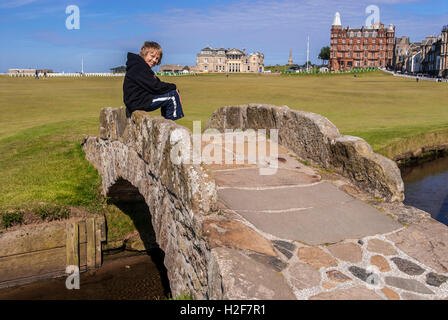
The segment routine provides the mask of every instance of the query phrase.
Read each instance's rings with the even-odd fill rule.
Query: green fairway
[[[162,80],[176,83],[181,92],[186,117],[177,122],[192,129],[192,121],[201,119],[203,126],[215,109],[225,105],[245,104],[254,102],[287,105],[293,109],[315,112],[323,115],[335,124],[343,134],[361,136],[377,151],[391,157],[395,154],[412,149],[435,140],[439,143],[448,141],[448,84],[398,78],[379,72],[359,74],[355,79],[352,75],[293,76],[232,74],[227,78],[223,75],[207,75],[180,77],[166,77]],[[0,183],[2,191],[0,195],[0,210],[36,206],[41,202],[92,208],[98,204],[97,190],[101,182],[97,173],[85,159],[79,144],[84,135],[97,135],[99,111],[105,106],[118,107],[122,105],[122,78],[52,78],[44,79],[0,77]]]

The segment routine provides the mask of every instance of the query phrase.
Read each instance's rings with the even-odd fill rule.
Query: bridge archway
[[[131,184],[127,179],[119,178],[109,189],[106,195],[107,197],[107,202],[114,205],[131,219],[143,243],[147,255],[149,256],[156,267],[159,273],[165,297],[169,297],[171,294],[171,290],[166,268],[164,264],[165,253],[159,246],[157,242],[154,228],[152,222],[152,216],[149,208],[145,201],[143,195],[139,192],[138,188]]]

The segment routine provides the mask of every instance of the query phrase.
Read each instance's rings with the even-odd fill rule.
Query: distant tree
[[[323,65],[325,60],[326,61],[330,60],[330,47],[327,46],[322,48],[320,53],[318,57],[321,61],[322,59],[322,63]]]

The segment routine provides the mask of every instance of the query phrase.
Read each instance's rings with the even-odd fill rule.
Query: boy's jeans
[[[161,113],[164,118],[172,120],[176,120],[184,117],[184,116],[179,96],[177,90],[173,90],[163,95],[158,95],[154,96],[152,103],[150,107],[151,110],[146,110],[149,111],[155,110],[161,107]]]

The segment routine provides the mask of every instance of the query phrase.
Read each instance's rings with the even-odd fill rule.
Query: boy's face
[[[160,59],[160,52],[156,50],[149,50],[144,60],[150,67],[152,67],[158,63]]]

